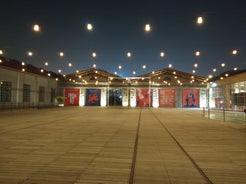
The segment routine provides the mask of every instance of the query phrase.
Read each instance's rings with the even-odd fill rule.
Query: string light
[[[199,16],[197,19],[197,24],[202,24],[204,20],[203,21],[203,17]]]
[[[40,26],[37,24],[36,23],[33,27],[33,29],[35,32],[39,32],[40,30]]]
[[[88,23],[86,27],[88,29],[86,30],[92,31],[93,29],[93,25],[90,23]]]
[[[33,54],[30,50],[28,53],[28,56],[33,56]]]
[[[64,52],[60,52],[59,55],[61,57],[65,56],[64,55]]]
[[[146,32],[150,32],[151,31],[151,27],[150,24],[146,24],[145,26],[145,30]]]
[[[160,57],[164,57],[165,53],[164,55],[164,52],[160,52]]]

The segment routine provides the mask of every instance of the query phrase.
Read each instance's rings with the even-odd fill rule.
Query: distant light
[[[2,63],[2,60],[0,58],[0,63]]]
[[[58,78],[54,79],[57,81],[58,81]]]
[[[225,63],[221,63],[221,67],[225,67]]]
[[[200,56],[200,51],[196,51],[195,54],[196,56]]]
[[[63,71],[60,69],[58,69],[58,73],[61,73]]]
[[[96,68],[96,64],[93,64],[93,68]]]
[[[93,28],[92,24],[88,23],[86,27],[87,27],[87,30],[92,31],[93,29]]]
[[[234,55],[235,55],[239,52],[237,50],[233,50],[232,53]]]
[[[236,68],[235,66],[234,71],[238,70],[237,66]]]
[[[117,67],[120,69],[122,69],[122,66],[120,65]]]
[[[35,32],[39,32],[40,30],[40,26],[37,24],[36,23],[33,27],[33,29]]]
[[[97,56],[96,52],[93,52],[92,55],[93,59],[94,58]]]
[[[68,66],[71,67],[72,67],[72,63],[68,63]]]
[[[3,50],[0,50],[0,55],[3,55]]]
[[[160,57],[164,57],[165,53],[164,55],[164,52],[160,52]]]
[[[28,54],[28,56],[33,56],[33,53],[29,51]]]
[[[50,78],[51,74],[50,73],[47,74]]]
[[[22,72],[25,72],[25,68],[22,68]]]
[[[203,17],[199,16],[197,19],[197,24],[202,24],[203,22]]]
[[[176,73],[176,71],[173,71],[174,76]]]
[[[133,75],[137,74],[135,73],[137,72],[133,71]]]
[[[198,67],[198,63],[197,65],[195,62],[194,67]]]
[[[172,64],[169,64],[168,67],[171,68],[172,68]]]
[[[193,70],[192,73],[195,73],[197,71]]]
[[[60,52],[59,55],[61,57],[65,56],[64,55],[64,52]]]
[[[218,70],[215,68],[214,67],[213,72],[216,72]]]
[[[21,66],[25,66],[25,62],[20,63],[23,65]]]
[[[117,72],[114,72],[115,75],[117,75]]]
[[[214,76],[210,75],[207,77],[211,79],[211,78]]]
[[[145,69],[146,69],[146,65],[143,65],[142,68]]]
[[[152,74],[155,74],[155,71],[152,71]]]
[[[151,31],[151,26],[148,24],[146,24],[145,27],[145,31],[147,32]]]
[[[45,62],[45,66],[48,66],[48,62]]]
[[[44,71],[44,69],[40,69],[41,73],[45,72]]]
[[[79,70],[76,70],[76,73],[79,73]]]
[[[131,52],[127,52],[127,57],[131,57]]]
[[[221,77],[219,78],[222,80],[225,78]]]
[[[228,77],[230,75],[226,73],[225,76]]]

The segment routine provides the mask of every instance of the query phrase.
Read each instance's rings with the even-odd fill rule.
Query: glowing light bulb
[[[196,51],[195,54],[196,56],[200,56],[200,51]]]
[[[127,57],[131,57],[131,52],[127,52]]]
[[[237,50],[233,50],[232,53],[234,55],[235,55],[239,52]]]
[[[203,22],[203,17],[199,16],[197,19],[197,24],[202,24]]]
[[[93,25],[90,23],[88,23],[86,27],[88,28],[86,29],[90,31],[93,30]]]
[[[33,27],[33,29],[35,32],[39,32],[40,30],[40,26],[37,24],[36,23]]]
[[[94,58],[97,56],[96,52],[93,52],[92,55],[93,59]]]
[[[64,52],[60,52],[59,55],[61,57],[65,56],[64,55]]]
[[[148,24],[146,24],[145,27],[145,31],[147,32],[151,31],[151,26]]]
[[[164,57],[165,53],[164,55],[164,52],[160,52],[160,57]]]
[[[28,56],[33,56],[33,54],[30,50],[28,53]]]

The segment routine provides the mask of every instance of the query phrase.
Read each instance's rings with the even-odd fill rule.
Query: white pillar
[[[79,102],[79,106],[85,106],[85,89],[81,88],[80,91]]]
[[[106,88],[102,88],[101,91],[101,106],[105,107],[107,104],[107,92]]]
[[[156,108],[160,107],[159,106],[159,97],[158,88],[153,88],[152,91],[152,106]]]
[[[124,107],[129,105],[128,102],[129,94],[128,96],[129,92],[128,94],[128,88],[123,88],[123,93],[122,97],[123,95],[122,102],[122,106],[124,106]]]
[[[130,106],[132,107],[136,107],[136,88],[131,88],[130,91]]]

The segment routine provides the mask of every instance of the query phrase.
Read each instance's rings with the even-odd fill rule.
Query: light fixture
[[[160,57],[164,57],[165,53],[164,55],[164,52],[160,52]]]
[[[203,21],[203,17],[199,16],[197,19],[197,24],[202,24],[204,20]]]
[[[64,52],[60,52],[59,55],[61,57],[65,56],[64,55]]]
[[[37,24],[36,23],[33,27],[33,29],[35,32],[39,32],[40,30],[40,26]]]
[[[151,31],[151,27],[150,24],[146,24],[145,27],[145,31],[147,32]]]
[[[93,29],[93,25],[90,23],[88,23],[86,27],[87,27],[87,30],[92,31]]]

